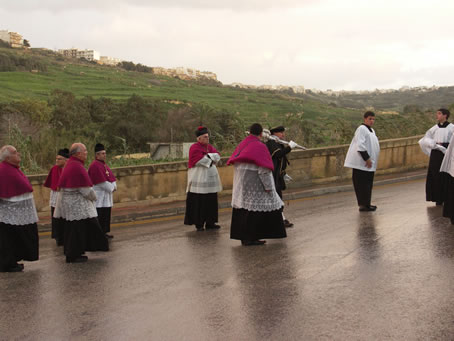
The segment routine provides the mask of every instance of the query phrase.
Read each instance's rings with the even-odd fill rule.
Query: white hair
[[[71,147],[69,153],[70,156],[72,156],[76,154],[81,151],[82,151],[82,145],[79,141],[78,143],[74,143]]]
[[[15,147],[11,145],[6,145],[0,148],[0,162],[2,162],[11,155],[12,149],[15,149]]]

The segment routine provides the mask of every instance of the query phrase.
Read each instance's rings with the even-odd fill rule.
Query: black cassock
[[[281,210],[277,210],[268,212],[261,212],[259,211],[255,212],[240,208],[233,208],[232,212],[231,229],[230,239],[253,241],[254,240],[265,239],[284,238],[287,236],[282,217]]]
[[[433,149],[431,152],[430,157],[427,176],[426,181],[426,201],[441,203],[444,201],[444,197],[446,182],[446,173],[440,171],[440,167],[444,157],[444,153],[438,150]],[[442,145],[447,147],[448,143]]]
[[[4,271],[7,269],[15,266],[17,262],[22,260],[29,261],[35,261],[39,259],[39,241],[37,225],[36,223],[25,225],[13,225],[2,223],[0,221],[0,271]]]
[[[207,193],[205,194],[188,192],[186,200],[186,206],[184,222],[185,225],[195,225],[199,227],[207,226],[211,226],[215,225],[218,221],[218,197],[217,193]]]
[[[275,141],[270,139],[266,143],[268,149],[271,155],[274,167],[273,176],[277,193],[282,199],[282,191],[286,189],[286,185],[284,179],[286,172],[286,168],[289,162],[286,156],[292,149],[288,146],[284,146],[280,144]]]

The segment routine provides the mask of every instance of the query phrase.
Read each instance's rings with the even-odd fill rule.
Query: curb
[[[311,197],[315,197],[323,195],[335,193],[342,192],[354,191],[352,183],[348,185],[339,185],[321,188],[315,189],[308,189],[308,190],[285,194],[283,197],[283,200],[292,200]],[[426,178],[426,173],[422,174],[418,174],[396,178],[386,179],[382,180],[374,181],[374,186],[378,186],[398,183],[418,180]]]
[[[184,215],[185,211],[185,202],[183,201],[180,206],[172,207],[144,212],[133,212],[122,215],[112,216],[112,226],[128,223],[137,222],[160,218]],[[334,186],[319,188],[315,188],[284,194],[283,199],[285,201],[314,197],[336,193],[353,191],[353,184],[344,185],[340,184]],[[412,175],[395,178],[374,181],[374,186],[378,186],[398,183],[418,180],[426,178],[426,173]],[[38,224],[38,232],[49,232],[51,228],[50,222],[46,224]],[[230,200],[219,201],[219,208],[224,209],[231,208]]]

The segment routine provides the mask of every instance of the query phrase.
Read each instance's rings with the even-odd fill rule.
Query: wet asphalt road
[[[265,246],[241,247],[238,241],[229,240],[230,212],[220,215],[221,230],[200,232],[182,224],[181,218],[113,229],[114,239],[109,253],[88,253],[89,262],[84,264],[66,264],[62,252],[49,237],[41,237],[41,258],[39,262],[25,263],[25,273],[0,274],[0,340],[428,340],[454,340],[454,228],[448,219],[441,217],[441,208],[424,201],[424,181],[415,182],[375,187],[372,199],[379,209],[373,213],[357,211],[354,194],[350,192],[294,201],[286,209],[286,215],[295,225],[284,240],[269,240]]]

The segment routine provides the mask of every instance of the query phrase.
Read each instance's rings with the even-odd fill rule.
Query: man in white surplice
[[[98,220],[107,238],[114,238],[110,233],[111,229],[110,227],[111,223],[111,213],[113,205],[113,192],[117,190],[116,179],[112,171],[106,162],[107,154],[103,144],[97,143],[95,146],[95,159],[90,165],[88,173],[93,184],[93,188],[96,194],[97,199],[96,202],[96,208],[98,216]]]
[[[436,205],[443,205],[444,188],[445,186],[443,179],[445,175],[439,172],[446,150],[453,135],[454,129],[454,125],[448,122],[450,114],[449,110],[441,108],[436,113],[437,124],[428,130],[423,138],[419,142],[421,148],[424,153],[430,157],[426,181],[426,201],[436,202]]]
[[[363,115],[364,120],[363,124],[358,127],[348,150],[345,161],[344,167],[352,168],[352,179],[359,208],[360,211],[374,211],[378,208],[374,205],[371,205],[371,199],[374,175],[376,170],[379,156],[380,148],[378,139],[372,126],[375,121],[375,113],[368,111]]]
[[[195,225],[198,232],[202,231],[205,224],[205,229],[219,229],[218,220],[218,202],[217,193],[222,191],[222,186],[216,165],[220,160],[220,155],[216,149],[209,143],[209,133],[207,128],[200,126],[195,133],[197,137],[197,142],[191,145],[189,152],[188,171],[188,177],[186,207],[184,222],[185,225]]]

